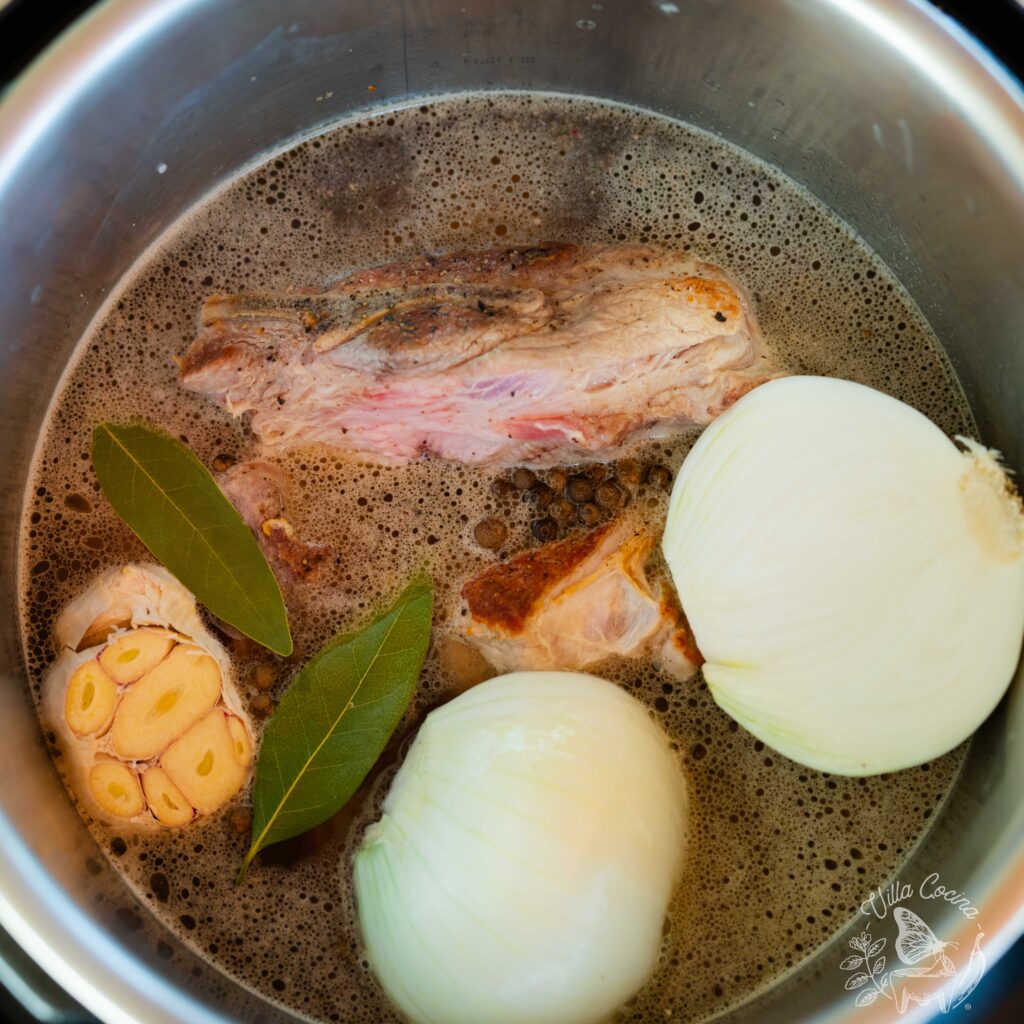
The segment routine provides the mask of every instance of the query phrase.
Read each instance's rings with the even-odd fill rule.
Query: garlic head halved
[[[44,679],[42,716],[58,737],[63,752],[62,767],[72,789],[92,815],[102,820],[144,826],[179,827],[219,809],[235,796],[249,779],[254,732],[232,682],[231,665],[226,651],[201,623],[195,599],[173,576],[158,566],[126,565],[104,573],[60,614],[54,633],[61,652]]]

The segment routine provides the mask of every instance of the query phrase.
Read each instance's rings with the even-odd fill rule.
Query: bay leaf
[[[254,784],[252,841],[238,877],[240,882],[253,859],[265,846],[302,834],[336,814],[353,795],[383,751],[388,740],[402,718],[415,690],[430,638],[433,604],[430,586],[417,580],[404,589],[393,605],[362,630],[340,634],[317,653],[296,676],[267,725],[261,743]]]
[[[114,509],[151,552],[213,614],[279,655],[288,656],[293,648],[281,589],[253,534],[197,457],[182,442],[144,423],[114,424],[106,421],[95,427],[92,439],[92,462],[102,491]]]

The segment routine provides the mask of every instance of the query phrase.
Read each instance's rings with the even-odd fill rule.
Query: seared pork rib
[[[628,657],[652,657],[667,673],[682,681],[691,677],[702,660],[682,615],[659,590],[651,590],[643,566],[653,542],[651,535],[622,518],[599,527],[586,534],[548,543],[485,569],[466,583],[462,592],[471,617],[464,634],[498,670],[580,669],[613,655]]]
[[[645,245],[586,246],[553,244],[415,259],[357,273],[323,291],[217,296],[204,303],[201,331],[181,362],[182,386],[214,398],[235,415],[250,413],[252,430],[266,446],[326,443],[377,461],[400,462],[425,453],[461,463],[547,464],[613,457],[631,437],[656,428],[709,421],[747,391],[775,374],[763,351],[757,324],[738,287],[715,266]]]
[[[236,464],[218,477],[218,483],[255,535],[266,556],[292,579],[311,581],[317,578],[324,563],[333,557],[332,549],[324,545],[306,543],[296,537],[293,526],[285,516],[287,505],[291,503],[293,484],[288,474],[279,466],[263,461],[255,461]]]

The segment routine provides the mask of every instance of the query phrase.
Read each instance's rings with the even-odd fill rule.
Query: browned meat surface
[[[281,467],[260,460],[235,465],[218,477],[218,483],[256,536],[268,559],[295,579],[316,580],[323,564],[333,556],[332,549],[326,546],[306,543],[297,538],[293,526],[284,516],[292,488],[292,480]]]
[[[612,457],[634,435],[688,423],[705,424],[748,390],[776,374],[765,355],[752,311],[738,286],[715,266],[645,245],[584,246],[553,244],[415,259],[357,273],[324,290],[211,297],[203,307],[201,331],[182,361],[181,385],[212,397],[235,415],[248,414],[254,434],[267,446],[323,442],[380,461],[401,461],[426,453],[463,463],[546,464]]]
[[[464,584],[463,593],[471,618],[465,634],[500,671],[527,669],[581,669],[611,655],[654,658],[666,672],[681,680],[691,677],[702,660],[681,612],[662,594],[651,589],[643,567],[654,540],[650,535],[621,518],[583,535],[547,544],[490,567]]]

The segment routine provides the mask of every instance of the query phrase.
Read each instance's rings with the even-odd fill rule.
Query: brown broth
[[[452,98],[347,122],[291,148],[225,185],[175,225],[126,279],[85,338],[53,403],[26,497],[21,547],[22,625],[26,661],[36,694],[52,654],[50,630],[57,612],[102,569],[147,554],[100,497],[88,456],[91,427],[102,418],[142,415],[182,437],[208,465],[220,453],[244,459],[254,448],[243,427],[206,400],[177,388],[175,359],[191,342],[201,301],[210,293],[324,283],[354,268],[431,250],[555,240],[648,241],[691,252],[726,268],[749,287],[769,346],[788,369],[857,379],[909,401],[950,433],[972,431],[969,409],[938,343],[899,283],[868,248],[801,188],[746,154],[681,124],[626,107],[551,96],[520,94]],[[274,665],[273,697],[279,697],[296,666],[342,625],[368,610],[426,560],[438,587],[436,636],[409,720],[358,797],[334,821],[265,854],[238,889],[233,879],[248,840],[230,828],[230,813],[183,831],[140,834],[93,825],[97,839],[154,914],[219,969],[270,999],[314,1020],[378,1022],[397,1019],[368,972],[355,922],[349,863],[363,829],[374,817],[412,729],[427,711],[456,693],[480,667],[449,639],[458,627],[461,581],[495,558],[528,545],[531,510],[516,497],[496,498],[490,471],[428,462],[385,469],[312,449],[281,456],[306,498],[292,516],[299,535],[335,545],[338,556],[318,585],[287,589],[297,653],[285,663],[236,647],[241,692],[260,704],[251,669],[260,661]],[[670,915],[660,965],[620,1017],[637,1021],[706,1019],[762,990],[826,942],[855,915],[860,901],[904,862],[956,780],[965,746],[922,768],[870,779],[834,778],[793,764],[755,740],[716,707],[701,679],[673,685],[648,665],[617,661],[597,668],[648,704],[673,739],[693,791],[693,836],[689,861]],[[499,556],[479,549],[471,529],[486,514],[508,522],[510,536]],[[636,457],[677,468],[695,434],[643,446]],[[633,487],[632,507],[659,530],[668,497],[664,489]]]

